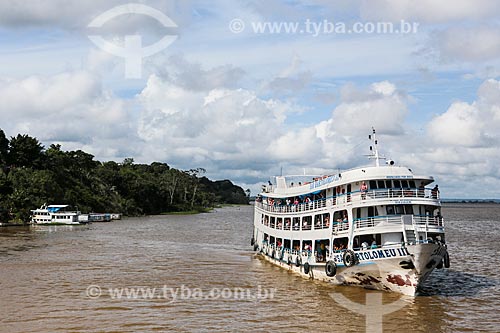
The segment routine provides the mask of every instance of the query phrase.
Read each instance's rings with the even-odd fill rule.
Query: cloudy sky
[[[282,168],[285,173],[329,173],[367,163],[368,135],[373,125],[379,132],[382,152],[387,156],[421,174],[430,174],[436,178],[444,198],[500,198],[500,7],[495,0],[360,0],[258,1],[154,0],[137,2],[170,19],[167,24],[149,11],[137,14],[137,7],[117,7],[131,2],[116,0],[103,1],[49,0],[31,1],[1,0],[0,5],[0,127],[10,136],[25,133],[38,137],[44,144],[59,143],[67,150],[82,149],[95,155],[97,159],[119,161],[131,156],[138,162],[162,161],[181,169],[204,167],[211,179],[228,179],[254,191]],[[126,71],[125,58],[111,54],[110,47],[130,57],[133,38],[137,48],[154,45],[166,36],[172,43],[152,55],[127,59],[141,70],[135,76]],[[108,47],[96,46],[88,36],[101,36]],[[392,23],[393,32],[382,29]]]

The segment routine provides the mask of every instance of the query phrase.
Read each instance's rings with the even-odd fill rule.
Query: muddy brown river
[[[442,211],[446,221],[447,240],[452,265],[450,269],[435,271],[423,289],[423,295],[415,298],[345,286],[332,286],[314,281],[309,281],[276,267],[256,256],[249,243],[252,232],[253,206],[220,208],[211,213],[196,215],[129,218],[111,223],[96,223],[86,226],[48,226],[0,228],[0,332],[290,332],[372,332],[380,326],[366,327],[367,323],[382,326],[384,332],[500,332],[500,204],[447,204]],[[381,305],[366,315],[367,306],[377,297]]]

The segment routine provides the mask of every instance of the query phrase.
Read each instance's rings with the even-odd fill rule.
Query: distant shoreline
[[[441,199],[441,201],[443,204],[454,203],[483,203],[500,204],[500,199]]]

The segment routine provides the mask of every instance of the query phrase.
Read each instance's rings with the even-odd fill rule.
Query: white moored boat
[[[371,150],[375,165],[357,168],[340,173],[297,181],[297,176],[293,177],[295,184],[291,182],[291,177],[279,176],[263,188],[255,203],[253,246],[263,257],[273,263],[306,277],[338,284],[359,285],[367,288],[399,292],[406,295],[416,295],[421,284],[435,268],[449,267],[449,258],[446,245],[438,186],[428,187],[434,181],[433,177],[416,175],[408,167],[396,166],[392,160],[381,163],[385,159],[379,155],[375,131],[373,129]]]
[[[39,208],[35,210],[32,210],[31,221],[32,224],[63,224],[68,225],[83,224],[88,223],[88,215],[82,215],[80,211],[76,210],[70,210],[68,205],[48,205],[44,204]]]

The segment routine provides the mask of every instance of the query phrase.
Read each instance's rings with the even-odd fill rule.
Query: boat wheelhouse
[[[444,228],[438,185],[433,185],[433,177],[415,174],[410,168],[395,165],[391,160],[381,163],[384,158],[379,155],[375,129],[369,137],[372,142],[370,157],[375,160],[375,165],[358,168],[324,176],[298,180],[294,177],[277,176],[274,181],[264,186],[255,203],[254,230],[252,241],[253,247],[269,261],[307,277],[334,283],[358,285],[369,288],[399,292],[408,295],[415,295],[420,285],[435,268],[449,267],[449,259],[446,247]]]
[[[80,211],[76,210],[71,210],[69,205],[48,205],[44,204],[39,208],[35,210],[32,210],[31,221],[32,224],[66,224],[70,225],[77,224],[83,224],[88,223],[88,218],[86,218],[86,215],[82,215]]]

